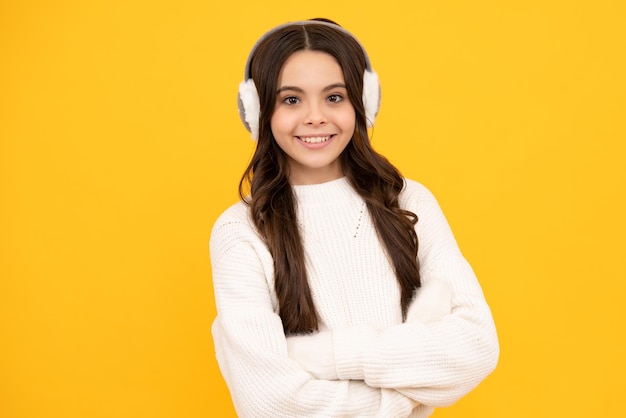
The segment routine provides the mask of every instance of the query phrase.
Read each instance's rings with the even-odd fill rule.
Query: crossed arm
[[[326,330],[314,334],[290,336],[286,338],[289,357],[297,362],[305,370],[317,379],[332,380],[339,380],[333,348],[333,332]],[[439,280],[433,280],[423,285],[417,292],[409,307],[406,320],[406,324],[426,324],[441,320],[446,315],[451,313],[452,294],[447,283]],[[376,337],[377,332],[370,330],[370,339]],[[359,351],[363,347],[355,347]]]
[[[437,406],[449,405],[472,390],[496,365],[499,353],[497,337],[490,311],[472,269],[461,255],[444,218],[431,195],[422,193],[419,228],[422,287],[413,300],[404,323],[381,329],[365,324],[342,329],[324,330],[312,335],[285,337],[280,319],[276,312],[277,302],[272,290],[273,263],[263,243],[250,229],[245,213],[218,221],[212,237],[211,254],[218,315],[212,327],[218,361],[239,416],[409,416],[422,405]]]
[[[233,402],[239,416],[271,417],[356,416],[387,417],[405,417],[410,415],[417,404],[414,400],[391,388],[378,388],[369,386],[362,380],[330,380],[316,378],[289,356],[287,343],[280,318],[274,310],[275,303],[268,288],[265,269],[271,268],[262,257],[254,263],[242,263],[238,260],[247,260],[256,253],[254,240],[220,250],[216,248],[212,251],[213,265],[213,278],[216,289],[217,308],[219,313],[212,328],[218,364],[232,396]]]

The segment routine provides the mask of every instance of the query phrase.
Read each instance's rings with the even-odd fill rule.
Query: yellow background
[[[362,40],[383,83],[383,104],[374,133],[374,145],[408,176],[426,184],[439,199],[464,252],[476,269],[498,325],[502,352],[498,369],[480,387],[453,407],[436,411],[434,417],[626,417],[623,399],[625,292],[624,258],[626,229],[625,181],[626,11],[623,1],[473,1],[297,2],[276,0],[227,2],[191,0],[163,1],[5,1],[0,1],[0,417],[147,418],[234,416],[229,396],[215,363],[210,332],[214,309],[208,250],[209,231],[218,214],[237,199],[236,185],[254,147],[236,114],[236,91],[250,47],[264,31],[284,21],[321,16],[337,20]]]

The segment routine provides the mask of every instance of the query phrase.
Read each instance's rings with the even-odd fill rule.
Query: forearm
[[[413,400],[394,390],[382,388],[373,388],[360,381],[334,381],[317,379],[305,371],[296,363],[287,358],[286,351],[262,349],[249,341],[249,335],[243,337],[241,333],[242,318],[237,319],[237,329],[232,329],[228,320],[223,321],[218,317],[213,327],[213,331],[218,361],[224,377],[229,387],[237,413],[241,416],[281,417],[296,416],[306,417],[315,416],[347,416],[402,417],[410,415],[416,404]],[[258,329],[259,323],[253,320],[242,327],[246,329],[254,328]],[[263,323],[267,322],[257,316]]]
[[[463,314],[460,307],[454,314],[447,315],[444,319],[427,324],[407,323],[381,330],[353,329],[338,334],[333,338],[338,378],[343,379],[361,379],[370,386],[397,389],[421,403],[438,406],[453,403],[471,390],[492,371],[497,362],[499,351],[496,333],[488,309],[482,316],[480,311],[472,310]]]
[[[395,389],[421,403],[433,405],[444,405],[452,403],[474,388],[494,368],[498,353],[497,339],[489,311],[480,294],[456,296],[454,311],[452,307],[452,292],[444,283],[434,280],[425,284],[410,306],[406,323],[379,330],[367,324],[332,331],[324,331],[310,335],[287,338],[289,356],[315,377],[330,380],[361,380],[371,387]]]
[[[346,379],[363,380],[362,358],[357,355],[364,351],[364,346],[368,345],[377,338],[380,330],[366,325],[339,330],[332,332],[327,330],[305,335],[291,336],[287,338],[289,357],[297,362],[306,370],[317,378],[329,380],[337,380],[343,375]],[[433,280],[421,286],[408,308],[406,321],[413,323],[427,323],[439,320],[451,312],[451,291],[445,282]]]

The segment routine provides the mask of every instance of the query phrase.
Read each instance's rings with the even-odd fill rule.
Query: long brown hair
[[[296,199],[288,179],[289,171],[287,156],[277,144],[272,133],[270,123],[275,108],[278,75],[285,61],[296,51],[311,50],[328,53],[336,59],[343,72],[349,99],[355,110],[356,126],[353,138],[340,156],[344,173],[351,185],[365,201],[379,238],[394,269],[401,291],[401,309],[404,317],[414,291],[420,284],[419,270],[417,258],[418,241],[414,226],[417,221],[417,215],[399,207],[398,197],[405,183],[399,172],[388,160],[373,149],[368,136],[363,100],[363,75],[366,68],[366,57],[360,44],[349,34],[326,23],[315,24],[309,20],[306,24],[288,25],[270,33],[259,42],[250,61],[250,74],[257,87],[260,103],[259,135],[256,150],[240,181],[239,192],[242,199],[250,205],[252,220],[265,240],[274,261],[275,287],[280,307],[280,314],[286,334],[305,333],[318,330],[319,320],[313,301],[305,267],[305,256],[296,216]],[[249,198],[245,191],[249,184]]]

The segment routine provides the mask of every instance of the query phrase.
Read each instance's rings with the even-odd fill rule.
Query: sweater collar
[[[352,187],[346,177],[341,178],[322,183],[309,185],[293,185],[292,188],[297,199],[298,205],[310,207],[313,206],[322,207],[326,207],[344,203],[347,201],[353,201],[360,198],[356,192]]]

